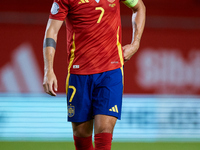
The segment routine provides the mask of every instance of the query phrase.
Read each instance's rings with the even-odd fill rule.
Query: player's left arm
[[[139,48],[140,44],[140,42],[144,28],[145,24],[146,13],[146,9],[144,4],[142,0],[124,0],[126,1],[122,1],[122,2],[133,10],[132,20],[132,24],[133,30],[134,31],[133,36],[132,43],[127,45],[123,46],[124,56],[124,60],[125,62],[129,60],[133,55],[135,53],[136,53]],[[137,4],[134,4],[135,3]]]

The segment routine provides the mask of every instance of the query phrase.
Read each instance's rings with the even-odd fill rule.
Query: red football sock
[[[92,136],[86,137],[78,137],[74,136],[74,143],[76,150],[94,150],[92,142]]]
[[[100,134],[96,134],[95,137],[95,150],[111,150],[112,135],[111,133],[98,133]]]

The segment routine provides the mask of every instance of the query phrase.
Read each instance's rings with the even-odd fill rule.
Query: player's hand
[[[123,46],[124,56],[124,60],[125,62],[129,60],[130,60],[130,59],[137,51],[139,47],[139,43],[140,42],[136,41],[134,42],[131,44],[130,44]]]
[[[57,80],[55,75],[53,71],[49,71],[45,72],[43,83],[43,87],[45,92],[50,95],[52,96],[56,96],[56,93],[53,91],[55,90],[56,92],[57,90],[58,86],[57,84]],[[53,86],[54,88],[54,90],[53,90]]]

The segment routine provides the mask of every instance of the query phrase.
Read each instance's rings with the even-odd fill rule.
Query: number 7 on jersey
[[[95,10],[101,10],[101,13],[97,22],[97,23],[101,23],[100,22],[104,14],[104,10],[105,11],[102,7],[96,7]]]

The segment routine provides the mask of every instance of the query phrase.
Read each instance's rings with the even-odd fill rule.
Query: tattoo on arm
[[[43,48],[49,47],[53,47],[56,51],[56,43],[54,39],[52,38],[45,38],[43,44]]]

